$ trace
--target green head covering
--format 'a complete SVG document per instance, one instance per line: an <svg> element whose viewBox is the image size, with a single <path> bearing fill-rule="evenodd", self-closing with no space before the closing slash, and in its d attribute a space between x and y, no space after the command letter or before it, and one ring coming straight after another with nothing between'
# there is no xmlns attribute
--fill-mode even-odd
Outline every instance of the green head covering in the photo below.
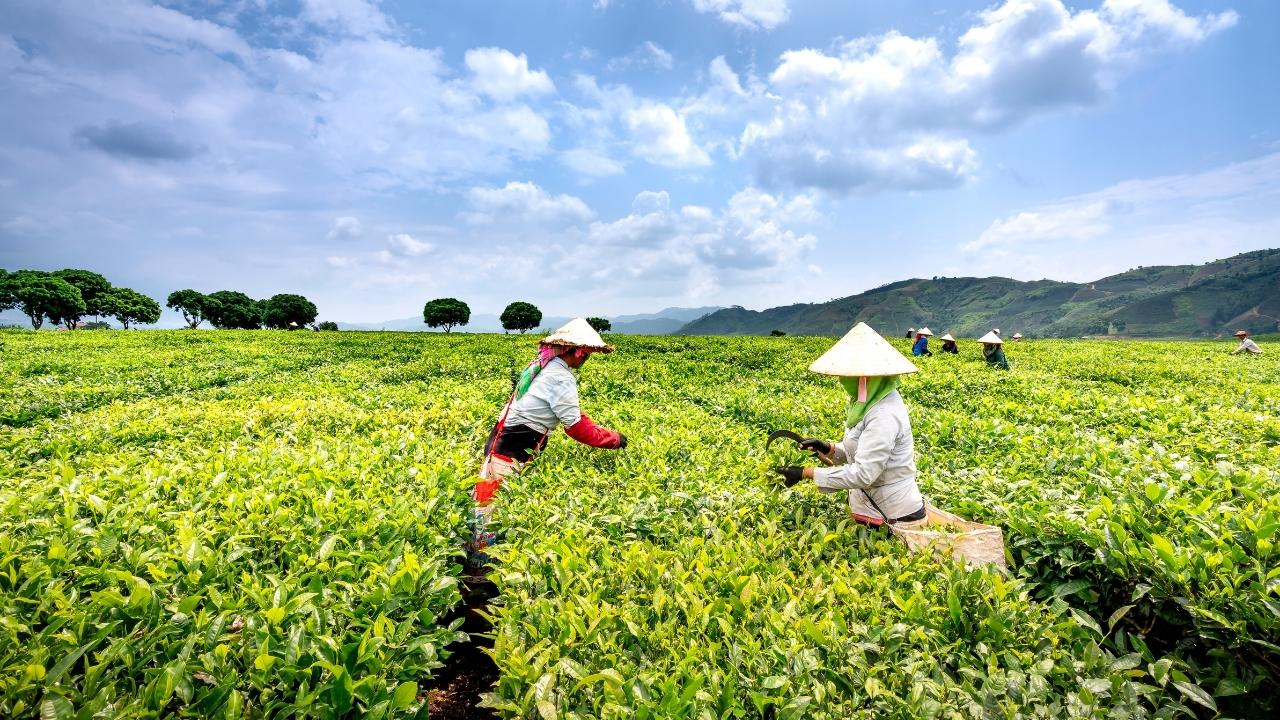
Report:
<svg viewBox="0 0 1280 720"><path fill-rule="evenodd" d="M843 377L839 378L841 384L849 395L846 418L846 428L851 428L861 421L869 409L900 386L901 376L893 376L878 376L866 378L866 399L862 402L858 402L859 388L859 378L853 377Z"/></svg>

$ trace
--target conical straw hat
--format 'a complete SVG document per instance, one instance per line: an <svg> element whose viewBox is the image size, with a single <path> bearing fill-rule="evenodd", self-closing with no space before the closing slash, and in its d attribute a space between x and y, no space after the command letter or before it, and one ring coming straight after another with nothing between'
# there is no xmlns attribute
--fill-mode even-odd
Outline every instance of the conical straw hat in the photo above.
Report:
<svg viewBox="0 0 1280 720"><path fill-rule="evenodd" d="M1015 332L1015 334L1011 337L1014 339L1021 339L1023 336L1019 333Z"/></svg>
<svg viewBox="0 0 1280 720"><path fill-rule="evenodd" d="M993 332L988 332L987 334L981 337L978 341L985 344L1004 344L1001 338Z"/></svg>
<svg viewBox="0 0 1280 720"><path fill-rule="evenodd" d="M948 333L943 335L938 339L945 341L955 341L955 338L951 336L952 335Z"/></svg>
<svg viewBox="0 0 1280 720"><path fill-rule="evenodd" d="M865 323L860 322L823 355L812 363L808 370L821 374L845 377L868 377L901 375L918 372L918 368Z"/></svg>
<svg viewBox="0 0 1280 720"><path fill-rule="evenodd" d="M582 318L575 318L543 339L542 344L565 345L585 348L607 353L614 350L613 346L605 343L598 333Z"/></svg>
<svg viewBox="0 0 1280 720"><path fill-rule="evenodd" d="M926 327L917 330L917 335L933 336L933 333Z"/></svg>

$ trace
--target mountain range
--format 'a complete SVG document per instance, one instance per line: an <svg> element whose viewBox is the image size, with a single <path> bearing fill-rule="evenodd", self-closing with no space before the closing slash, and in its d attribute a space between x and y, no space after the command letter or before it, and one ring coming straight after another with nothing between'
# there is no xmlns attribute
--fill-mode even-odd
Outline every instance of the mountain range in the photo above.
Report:
<svg viewBox="0 0 1280 720"><path fill-rule="evenodd" d="M692 321L676 332L683 335L766 335L775 330L798 335L840 335L861 320L885 335L901 335L909 328L929 327L936 335L978 336L997 326L1008 336L1018 331L1029 337L1121 336L1126 337L1213 337L1244 329L1254 334L1280 332L1280 248L1246 253L1202 265L1144 266L1085 284L1049 280L1021 281L1000 277L942 277L902 280L863 293L816 304L797 304L754 312L735 305Z"/></svg>

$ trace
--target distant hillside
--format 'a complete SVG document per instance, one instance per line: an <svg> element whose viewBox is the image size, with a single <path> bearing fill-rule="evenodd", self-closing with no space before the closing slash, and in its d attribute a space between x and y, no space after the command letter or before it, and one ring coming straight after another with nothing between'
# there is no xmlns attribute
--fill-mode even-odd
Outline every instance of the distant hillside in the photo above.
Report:
<svg viewBox="0 0 1280 720"><path fill-rule="evenodd" d="M1008 335L1016 331L1032 337L1070 337L1105 334L1138 337L1212 337L1243 328L1255 334L1280 331L1280 248L1251 252L1202 265L1144 267L1084 284L1047 280L1024 282L1002 277L913 279L893 283L853 296L818 304L800 304L757 311L732 306L688 323L677 334L696 335L768 335L774 329L801 335L840 335L862 320L886 335L900 335L910 327L928 326L939 335L948 332L961 336L977 336L996 326Z"/></svg>

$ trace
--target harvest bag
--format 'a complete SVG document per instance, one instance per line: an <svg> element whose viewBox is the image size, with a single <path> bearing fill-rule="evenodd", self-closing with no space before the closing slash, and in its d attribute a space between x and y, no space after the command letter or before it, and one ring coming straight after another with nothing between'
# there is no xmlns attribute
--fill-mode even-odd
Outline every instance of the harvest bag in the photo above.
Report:
<svg viewBox="0 0 1280 720"><path fill-rule="evenodd" d="M971 568L991 563L1003 571L1007 569L1001 528L970 521L926 503L926 517L920 520L891 523L890 530L904 541L911 551L921 551L931 548L940 555L963 559ZM930 526L949 526L960 529L959 533L930 530Z"/></svg>

